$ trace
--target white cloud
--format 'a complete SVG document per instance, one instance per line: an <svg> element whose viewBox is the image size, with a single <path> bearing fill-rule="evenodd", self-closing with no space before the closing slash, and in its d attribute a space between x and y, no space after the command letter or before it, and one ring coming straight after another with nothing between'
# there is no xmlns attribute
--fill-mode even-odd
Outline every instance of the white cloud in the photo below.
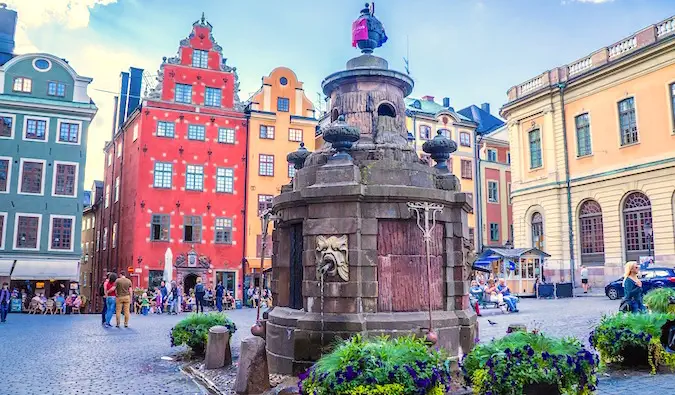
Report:
<svg viewBox="0 0 675 395"><path fill-rule="evenodd" d="M12 0L3 0L10 6L8 7L15 10L20 14L20 19L19 23L26 27L37 27L51 23L56 23L71 30L88 26L90 13L90 9L97 5L104 6L118 1L116 0Z"/></svg>

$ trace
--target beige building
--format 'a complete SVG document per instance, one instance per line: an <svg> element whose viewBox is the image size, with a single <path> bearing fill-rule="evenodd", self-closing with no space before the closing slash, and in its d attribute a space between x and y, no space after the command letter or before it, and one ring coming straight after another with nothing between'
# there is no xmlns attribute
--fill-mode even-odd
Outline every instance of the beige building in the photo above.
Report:
<svg viewBox="0 0 675 395"><path fill-rule="evenodd" d="M620 277L624 262L654 256L657 266L675 264L675 19L671 17L568 64L555 68L511 88L501 114L507 121L510 140L515 247L538 246L552 256L546 263L544 273L553 281L569 280L573 266L577 283L580 264L588 266L593 282L600 285Z"/></svg>

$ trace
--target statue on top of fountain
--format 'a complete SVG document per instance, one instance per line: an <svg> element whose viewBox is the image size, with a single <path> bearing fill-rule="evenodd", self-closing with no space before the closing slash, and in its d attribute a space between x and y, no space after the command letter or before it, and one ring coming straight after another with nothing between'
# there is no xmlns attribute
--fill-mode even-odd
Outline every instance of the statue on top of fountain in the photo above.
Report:
<svg viewBox="0 0 675 395"><path fill-rule="evenodd" d="M367 54L372 53L374 49L382 46L387 40L387 38L383 24L374 16L374 3L366 3L357 20L352 23L352 46L361 49L362 53Z"/></svg>

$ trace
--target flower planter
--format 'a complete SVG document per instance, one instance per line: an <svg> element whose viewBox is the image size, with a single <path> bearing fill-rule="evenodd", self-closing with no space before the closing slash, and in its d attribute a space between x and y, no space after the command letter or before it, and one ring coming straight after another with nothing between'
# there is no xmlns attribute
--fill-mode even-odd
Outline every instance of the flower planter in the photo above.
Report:
<svg viewBox="0 0 675 395"><path fill-rule="evenodd" d="M621 354L623 358L621 365L625 367L649 367L649 353L647 348L633 345L627 345L622 349Z"/></svg>
<svg viewBox="0 0 675 395"><path fill-rule="evenodd" d="M543 383L532 383L526 384L523 388L523 395L560 395L561 393L557 384Z"/></svg>

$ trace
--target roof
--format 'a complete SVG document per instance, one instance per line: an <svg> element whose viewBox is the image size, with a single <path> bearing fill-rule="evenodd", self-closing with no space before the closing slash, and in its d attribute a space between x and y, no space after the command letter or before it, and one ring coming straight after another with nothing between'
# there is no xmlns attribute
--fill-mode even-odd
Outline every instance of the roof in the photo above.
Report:
<svg viewBox="0 0 675 395"><path fill-rule="evenodd" d="M550 255L536 248L511 248L513 249L505 248L488 248L481 254L481 258L488 257L492 255L498 255L505 258L518 258L526 254L530 253L546 257L550 257Z"/></svg>
<svg viewBox="0 0 675 395"><path fill-rule="evenodd" d="M454 111L453 107L445 107L438 103L434 101L414 98L409 97L405 99L406 109L413 112L422 113L429 115L434 116L440 112L445 111L449 112L454 115L459 119L463 121L471 121L473 120Z"/></svg>
<svg viewBox="0 0 675 395"><path fill-rule="evenodd" d="M97 180L95 180L94 183L95 187L98 188L103 188L104 184L103 181Z"/></svg>
<svg viewBox="0 0 675 395"><path fill-rule="evenodd" d="M487 134L505 124L505 122L479 107L475 105L471 105L458 111L458 113L472 120L478 124L476 131L479 134Z"/></svg>

